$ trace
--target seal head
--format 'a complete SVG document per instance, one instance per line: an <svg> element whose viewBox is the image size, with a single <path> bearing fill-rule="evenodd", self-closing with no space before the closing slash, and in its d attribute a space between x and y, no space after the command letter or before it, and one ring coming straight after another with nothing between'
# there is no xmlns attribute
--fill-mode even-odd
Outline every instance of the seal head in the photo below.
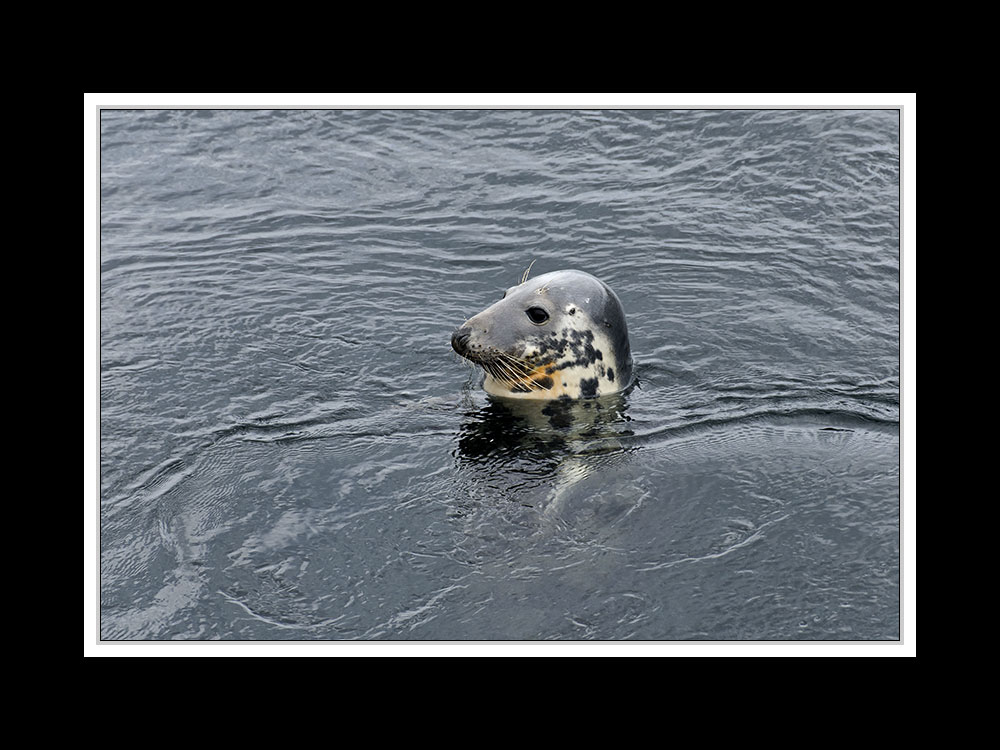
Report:
<svg viewBox="0 0 1000 750"><path fill-rule="evenodd" d="M459 354L482 367L486 373L483 387L489 394L511 398L549 399L594 397L623 390L631 383L632 360L625 316L620 300L610 287L592 275L578 270L563 270L542 275L509 288L502 299L470 319L452 334L452 346Z"/></svg>

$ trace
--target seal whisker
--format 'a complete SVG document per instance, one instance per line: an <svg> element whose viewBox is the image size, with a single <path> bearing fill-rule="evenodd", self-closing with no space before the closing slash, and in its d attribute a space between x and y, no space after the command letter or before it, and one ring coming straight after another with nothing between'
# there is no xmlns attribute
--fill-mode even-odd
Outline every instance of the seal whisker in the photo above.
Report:
<svg viewBox="0 0 1000 750"><path fill-rule="evenodd" d="M502 351L501 355L509 362L516 365L521 368L522 368L527 372L533 371L536 365L527 359Z"/></svg>
<svg viewBox="0 0 1000 750"><path fill-rule="evenodd" d="M518 360L511 355L503 353L505 367L515 381L511 384L520 386L529 390L542 390L543 386L535 380L533 376L535 372L534 368L522 360Z"/></svg>
<svg viewBox="0 0 1000 750"><path fill-rule="evenodd" d="M496 380L508 386L517 386L520 380L501 359L489 360L489 366L485 368Z"/></svg>
<svg viewBox="0 0 1000 750"><path fill-rule="evenodd" d="M507 353L501 353L501 357L507 370L517 378L518 384L526 387L530 390L542 390L543 386L532 377L536 369L523 359L517 358Z"/></svg>
<svg viewBox="0 0 1000 750"><path fill-rule="evenodd" d="M494 363L499 371L503 373L503 380L510 385L520 385L523 378L511 367L511 365L502 358L498 358Z"/></svg>
<svg viewBox="0 0 1000 750"><path fill-rule="evenodd" d="M525 375L529 374L529 368L526 367L526 364L514 358L510 355L505 353L501 353L499 358L508 369L510 371Z"/></svg>
<svg viewBox="0 0 1000 750"><path fill-rule="evenodd" d="M538 372L538 364L516 356L504 353L504 357L509 366L523 377L527 379L539 389L532 376Z"/></svg>
<svg viewBox="0 0 1000 750"><path fill-rule="evenodd" d="M500 352L498 358L506 365L515 371L521 371L526 373L527 369L524 362L505 352Z"/></svg>
<svg viewBox="0 0 1000 750"><path fill-rule="evenodd" d="M495 362L491 361L482 361L481 365L485 371L495 378L502 379L502 374L499 370Z"/></svg>
<svg viewBox="0 0 1000 750"><path fill-rule="evenodd" d="M526 270L524 272L522 276L520 284L524 284L527 280L529 276L531 269L536 261L538 259L533 259Z"/></svg>

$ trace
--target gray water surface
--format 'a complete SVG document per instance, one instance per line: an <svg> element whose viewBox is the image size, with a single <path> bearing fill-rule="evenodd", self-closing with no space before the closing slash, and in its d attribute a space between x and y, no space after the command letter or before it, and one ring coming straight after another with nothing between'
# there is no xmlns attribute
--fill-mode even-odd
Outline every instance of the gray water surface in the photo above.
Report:
<svg viewBox="0 0 1000 750"><path fill-rule="evenodd" d="M899 112L894 110L514 111L494 110L102 110L100 118L100 636L106 640L897 640L900 635L900 295ZM533 260L532 275L573 267L595 274L615 288L628 314L638 383L624 395L573 405L553 419L539 407L490 399L480 389L481 374L450 351L450 332L516 283Z"/></svg>

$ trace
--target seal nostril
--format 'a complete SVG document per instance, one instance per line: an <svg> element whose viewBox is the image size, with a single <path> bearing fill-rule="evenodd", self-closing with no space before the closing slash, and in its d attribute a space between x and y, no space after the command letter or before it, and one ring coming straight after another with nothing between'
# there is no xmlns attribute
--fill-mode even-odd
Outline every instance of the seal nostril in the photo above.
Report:
<svg viewBox="0 0 1000 750"><path fill-rule="evenodd" d="M452 338L452 345L454 350L460 354L467 350L468 346L468 343L471 333L468 329L460 328L453 333Z"/></svg>

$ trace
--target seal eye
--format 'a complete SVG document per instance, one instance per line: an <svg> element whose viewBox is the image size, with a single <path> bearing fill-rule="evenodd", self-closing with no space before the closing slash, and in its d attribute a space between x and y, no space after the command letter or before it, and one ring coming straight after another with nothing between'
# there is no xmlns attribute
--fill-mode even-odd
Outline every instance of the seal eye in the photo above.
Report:
<svg viewBox="0 0 1000 750"><path fill-rule="evenodd" d="M526 310L526 314L531 322L537 325L540 325L546 322L549 318L549 314L541 307L531 307Z"/></svg>

